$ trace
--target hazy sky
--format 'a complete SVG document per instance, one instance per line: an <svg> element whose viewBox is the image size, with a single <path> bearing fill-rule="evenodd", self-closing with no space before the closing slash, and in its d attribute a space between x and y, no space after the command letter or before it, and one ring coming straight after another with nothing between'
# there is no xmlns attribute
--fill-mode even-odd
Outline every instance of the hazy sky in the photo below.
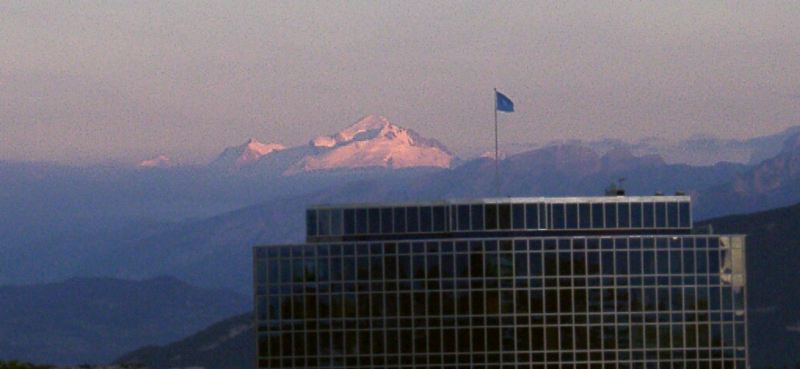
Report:
<svg viewBox="0 0 800 369"><path fill-rule="evenodd" d="M137 161L163 152L180 162L206 161L228 146L240 144L249 137L291 145L304 144L316 135L333 133L371 112L440 140L457 152L462 148L493 144L492 87L496 87L514 99L518 112L501 117L501 141L542 142L554 139L611 137L629 140L647 136L678 137L705 134L739 138L772 133L800 123L800 2L740 2L734 5L716 1L676 2L384 2L161 2L109 1L105 2L27 1L0 3L0 160L41 160L66 162Z"/></svg>

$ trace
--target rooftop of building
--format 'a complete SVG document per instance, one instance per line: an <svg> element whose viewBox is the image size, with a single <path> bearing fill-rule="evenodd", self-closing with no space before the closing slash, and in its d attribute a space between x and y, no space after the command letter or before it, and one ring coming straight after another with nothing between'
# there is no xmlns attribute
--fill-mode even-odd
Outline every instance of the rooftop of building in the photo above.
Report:
<svg viewBox="0 0 800 369"><path fill-rule="evenodd" d="M581 196L559 197L497 197L433 200L413 202L400 202L346 203L314 204L309 206L309 209L365 208L388 207L417 206L467 205L470 204L498 204L529 203L622 203L633 202L637 203L660 202L691 202L691 197L687 195L649 195L643 196L613 195L611 196Z"/></svg>

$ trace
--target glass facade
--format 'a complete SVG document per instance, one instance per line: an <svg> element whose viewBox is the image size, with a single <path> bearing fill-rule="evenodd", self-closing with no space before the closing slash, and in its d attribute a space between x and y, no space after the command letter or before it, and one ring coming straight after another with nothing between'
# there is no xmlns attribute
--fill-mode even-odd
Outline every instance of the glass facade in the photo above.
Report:
<svg viewBox="0 0 800 369"><path fill-rule="evenodd" d="M621 227L669 225L690 217L688 201L659 201L657 197L645 201L605 201L533 202L512 201L493 204L456 204L436 210L435 206L341 208L343 232L348 230L347 212L352 212L352 228L397 233L398 219L403 219L408 233L409 220L416 220L418 227L427 219L432 229L445 229L443 237L402 240L319 241L301 245L259 246L254 249L254 274L259 368L615 368L747 368L744 236L692 235L688 226L670 235L627 234L490 237L447 237L446 230L479 224L500 229L527 227L544 219L554 229L598 228L594 222ZM334 211L309 210L309 240L313 240L324 226L330 232ZM647 223L646 204L654 215ZM654 211L663 208L661 222ZM318 221L327 217L327 227ZM668 216L672 206L676 217Z"/></svg>
<svg viewBox="0 0 800 369"><path fill-rule="evenodd" d="M354 240L357 236L394 236L407 237L414 234L460 233L518 231L546 231L575 230L594 231L625 230L645 230L671 231L691 228L692 223L689 198L685 196L660 196L647 198L625 197L571 198L550 198L484 200L480 202L460 201L394 206L313 207L307 210L307 236L311 242L335 237Z"/></svg>

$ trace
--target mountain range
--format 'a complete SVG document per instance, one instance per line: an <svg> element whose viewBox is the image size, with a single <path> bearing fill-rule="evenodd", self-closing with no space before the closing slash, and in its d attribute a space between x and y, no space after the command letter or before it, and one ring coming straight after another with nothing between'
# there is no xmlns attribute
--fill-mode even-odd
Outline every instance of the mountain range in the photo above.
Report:
<svg viewBox="0 0 800 369"><path fill-rule="evenodd" d="M250 270L239 265L247 265L252 244L302 241L304 207L311 203L376 202L500 196L564 196L601 194L607 185L625 178L623 185L630 194L686 192L694 197L696 219L764 209L800 201L800 172L796 168L800 158L798 135L787 139L779 154L754 166L724 162L709 166L670 164L657 155L638 156L625 149L613 149L601 154L588 147L576 144L554 145L509 156L499 163L499 185L494 179L495 161L484 157L470 160L450 168L425 167L395 168L376 166L314 171L287 176L262 174L222 175L208 168L178 167L130 172L86 169L74 175L67 169L52 175L52 170L16 169L17 177L0 177L9 196L0 196L0 206L9 210L0 214L0 239L6 246L0 249L0 264L6 272L0 278L0 283L28 283L58 280L72 275L135 278L172 274L199 286L227 288L247 292ZM383 120L366 120L344 134L316 140L323 154L366 142L396 130ZM164 221L132 218L114 212L141 209L142 213L170 210L193 218ZM258 167L273 165L277 159L293 156L303 163L297 147L269 152L249 166ZM81 193L64 204L63 194L74 188ZM37 193L42 174L51 188ZM283 161L282 173L294 165ZM427 147L439 147L429 142ZM42 199L50 200L38 206Z"/></svg>
<svg viewBox="0 0 800 369"><path fill-rule="evenodd" d="M425 138L413 130L395 125L385 117L376 115L368 115L335 134L319 136L311 140L308 145L288 148L280 143L265 144L253 138L241 145L227 148L214 160L210 163L208 167L234 172L270 174L275 175L293 175L317 171L348 170L366 168L389 168L394 169L422 167L449 168L456 157L442 144L434 139ZM155 158L143 161L138 165L142 168L163 167L173 166L170 159L162 155Z"/></svg>
<svg viewBox="0 0 800 369"><path fill-rule="evenodd" d="M800 296L800 286L796 282L797 266L789 261L800 260L800 203L792 206L749 214L711 219L697 224L700 229L711 226L716 233L747 233L747 261L749 333L751 364L757 368L775 367L780 368L800 362L796 349L800 344L800 305L796 296ZM133 363L144 364L152 369L160 369L180 367L204 367L208 369L253 368L253 360L243 360L255 356L254 333L251 312L220 321L183 339L162 346L154 345L135 350L116 359L114 363Z"/></svg>
<svg viewBox="0 0 800 369"><path fill-rule="evenodd" d="M763 210L764 203L743 201L752 193L732 193L718 198L719 189L738 181L747 182L786 157L800 156L800 150L789 144L779 156L753 167L740 164L724 163L703 167L668 164L655 155L639 157L620 149L610 151L601 156L589 148L572 144L548 147L511 156L501 162L499 186L495 187L493 160L482 158L469 161L452 169L432 170L428 172L383 170L381 175L352 181L333 182L318 191L273 200L195 222L185 223L154 234L120 243L83 261L86 269L101 275L112 275L125 278L142 274L155 275L170 273L197 285L228 288L246 292L249 287L250 270L236 265L248 265L251 245L302 242L304 229L303 208L312 203L397 202L471 197L514 196L564 196L601 194L605 185L626 178L623 184L630 194L685 192L693 196L695 201L695 220L742 211ZM800 179L800 173L781 171L779 196L769 193L764 196L775 196L775 203L788 203L800 201L800 193L792 196L792 183Z"/></svg>
<svg viewBox="0 0 800 369"><path fill-rule="evenodd" d="M625 149L638 156L655 155L662 157L665 162L672 164L685 164L695 166L707 166L722 162L727 162L751 165L755 165L778 154L784 141L800 132L800 126L792 126L782 131L772 134L745 139L724 139L706 135L696 135L683 140L661 137L647 137L632 142L609 138L585 141L579 140L568 140L552 141L542 145L527 143L517 143L513 142L504 144L506 153L514 154L547 146L569 144L575 144L588 147L601 154L615 149ZM471 148L466 151L474 156L485 151L485 148Z"/></svg>

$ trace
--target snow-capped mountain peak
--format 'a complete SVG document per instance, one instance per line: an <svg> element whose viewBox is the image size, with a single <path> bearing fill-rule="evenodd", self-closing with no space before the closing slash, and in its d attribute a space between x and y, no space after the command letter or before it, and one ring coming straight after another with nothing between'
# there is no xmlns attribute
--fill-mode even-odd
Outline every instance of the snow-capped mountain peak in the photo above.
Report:
<svg viewBox="0 0 800 369"><path fill-rule="evenodd" d="M385 117L377 115L368 115L355 123L333 135L327 136L321 136L316 138L311 141L311 145L315 147L323 147L327 148L336 146L336 145L353 141L358 141L371 139L388 134L392 132L396 133L402 129L394 125Z"/></svg>
<svg viewBox="0 0 800 369"><path fill-rule="evenodd" d="M333 135L317 137L309 142L314 152L293 165L287 170L288 174L309 171L352 168L377 167L397 168L418 167L449 167L453 159L453 154L443 145L434 139L427 139L412 130L392 124L385 116L369 115Z"/></svg>
<svg viewBox="0 0 800 369"><path fill-rule="evenodd" d="M276 143L265 144L253 138L249 138L246 142L239 146L226 148L215 160L212 164L218 166L222 166L237 169L255 162L264 156L274 152L284 150L286 146Z"/></svg>

